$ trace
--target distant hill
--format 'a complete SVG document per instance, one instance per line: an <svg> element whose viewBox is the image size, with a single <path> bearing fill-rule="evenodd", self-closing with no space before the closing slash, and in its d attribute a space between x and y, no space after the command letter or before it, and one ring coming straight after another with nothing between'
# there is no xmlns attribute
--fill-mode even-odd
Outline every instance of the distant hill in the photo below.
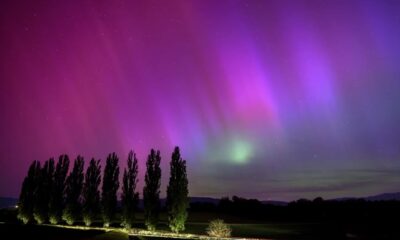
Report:
<svg viewBox="0 0 400 240"><path fill-rule="evenodd" d="M393 193L384 193L376 195L365 197L355 198L357 197L347 197L331 199L329 200L338 201L343 201L350 200L363 199L369 201L382 201L395 200L400 201L400 192ZM190 197L190 203L209 203L217 205L221 199L216 198L206 197ZM14 198L4 197L0 197L0 209L5 208L10 208L15 207L19 199ZM262 203L267 204L279 206L284 206L288 205L288 202L282 201L261 201ZM141 198L139 201L139 208L143 208L143 201ZM165 199L161 199L161 205L165 207ZM120 202L117 203L120 205Z"/></svg>
<svg viewBox="0 0 400 240"><path fill-rule="evenodd" d="M190 197L190 203L211 203L217 205L219 203L220 199L213 198L207 197Z"/></svg>
<svg viewBox="0 0 400 240"><path fill-rule="evenodd" d="M395 192L397 193L385 193L372 196L371 196L364 198L365 200L372 201L380 201L395 200L400 201L400 192Z"/></svg>
<svg viewBox="0 0 400 240"><path fill-rule="evenodd" d="M330 199L328 200L341 201L354 200L359 199L363 199L369 201L382 201L395 200L400 201L400 192L396 192L394 193L384 193L376 195L364 197L344 197L340 198ZM191 197L190 200L191 203L209 203L218 204L220 200L221 199L206 197ZM264 204L268 204L278 206L284 206L288 205L289 202L283 201L279 201L268 200L264 201L260 201ZM163 199L161 201L163 205L165 203Z"/></svg>
<svg viewBox="0 0 400 240"><path fill-rule="evenodd" d="M400 192L395 192L397 193L384 193L376 195L374 195L366 197L346 197L331 199L329 200L340 201L355 200L359 199L363 199L367 201L387 201L391 200L400 201Z"/></svg>
<svg viewBox="0 0 400 240"><path fill-rule="evenodd" d="M204 197L190 197L190 203L211 203L216 205L219 203L220 199L216 198ZM266 204L274 205L279 206L284 206L288 205L288 202L283 201L279 201L267 200L265 201L261 201L261 203Z"/></svg>
<svg viewBox="0 0 400 240"><path fill-rule="evenodd" d="M18 199L14 198L4 197L0 197L0 209L7 208L11 208L15 207L16 203L17 205Z"/></svg>
<svg viewBox="0 0 400 240"><path fill-rule="evenodd" d="M288 202L282 201L275 201L270 200L266 201L262 201L263 204L267 204L277 206L287 206L288 204Z"/></svg>

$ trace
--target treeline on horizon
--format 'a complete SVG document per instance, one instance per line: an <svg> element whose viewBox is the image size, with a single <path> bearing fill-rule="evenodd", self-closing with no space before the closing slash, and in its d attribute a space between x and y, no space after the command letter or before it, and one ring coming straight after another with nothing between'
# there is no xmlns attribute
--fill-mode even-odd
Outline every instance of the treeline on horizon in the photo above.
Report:
<svg viewBox="0 0 400 240"><path fill-rule="evenodd" d="M68 155L60 155L57 165L52 157L42 165L39 161L33 161L23 182L18 203L18 218L25 223L35 222L40 224L45 223L57 224L64 220L67 224L72 225L82 219L88 227L101 216L104 226L109 227L114 221L121 221L121 225L128 229L132 227L138 210L139 194L137 189L138 175L138 161L134 152L130 150L127 160L127 165L123 173L121 200L122 208L121 219L116 219L117 203L118 199L117 192L120 186L119 179L119 157L114 153L110 153L106 160L106 165L102 175L100 161L92 158L84 173L84 157L78 156L74 161L72 170L69 171L70 161ZM189 206L188 195L188 181L186 169L186 161L182 159L179 147L175 147L171 157L170 166L170 176L167 191L166 207L168 214L168 225L172 232L179 232L185 230L185 224L188 215L187 210ZM161 160L160 151L150 150L146 163L145 184L143 188L144 218L144 223L148 230L154 230L159 220L160 202L161 171L160 164Z"/></svg>
<svg viewBox="0 0 400 240"><path fill-rule="evenodd" d="M377 201L370 201L363 199L328 200L318 197L312 200L305 199L301 199L287 203L278 203L276 204L260 201L256 199L248 199L236 196L231 198L225 197L216 202L194 202L190 203L190 213L201 212L211 212L218 213L223 218L229 222L230 215L238 218L242 221L254 221L303 222L307 222L314 221L319 222L323 221L330 222L351 222L374 221L378 220L383 222L392 220L400 215L400 201L393 200Z"/></svg>

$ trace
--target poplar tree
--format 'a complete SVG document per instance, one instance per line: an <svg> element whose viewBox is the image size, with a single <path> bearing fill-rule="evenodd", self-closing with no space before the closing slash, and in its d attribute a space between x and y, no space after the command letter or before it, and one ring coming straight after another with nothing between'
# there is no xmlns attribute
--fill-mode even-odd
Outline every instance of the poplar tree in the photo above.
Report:
<svg viewBox="0 0 400 240"><path fill-rule="evenodd" d="M114 217L116 212L117 198L117 191L119 187L119 171L118 160L117 154L113 153L108 155L106 162L106 165L104 170L102 190L102 215L105 228L106 227L110 226Z"/></svg>
<svg viewBox="0 0 400 240"><path fill-rule="evenodd" d="M122 193L121 197L122 203L122 225L128 229L132 227L135 219L135 213L137 209L139 194L136 190L136 186L138 181L137 177L138 171L138 161L135 154L130 150L128 157L127 163L127 167L124 171L123 180Z"/></svg>
<svg viewBox="0 0 400 240"><path fill-rule="evenodd" d="M54 175L53 184L51 191L50 201L49 206L49 219L50 223L55 224L59 223L61 220L63 210L65 202L64 200L64 196L66 181L66 177L68 172L69 164L69 159L68 155L60 155L57 163Z"/></svg>
<svg viewBox="0 0 400 240"><path fill-rule="evenodd" d="M33 211L35 199L36 199L35 194L38 182L38 176L41 170L40 166L40 162L35 160L31 164L28 171L27 175L24 179L21 190L18 203L18 213L17 217L25 224L33 220Z"/></svg>
<svg viewBox="0 0 400 240"><path fill-rule="evenodd" d="M53 186L54 168L54 158L49 158L51 159L47 160L41 169L38 173L38 181L36 185L36 195L35 193L36 198L34 202L34 218L39 225L48 221L48 214L51 192Z"/></svg>
<svg viewBox="0 0 400 240"><path fill-rule="evenodd" d="M79 156L75 159L73 168L67 179L67 183L65 192L66 198L66 205L64 209L62 218L70 225L74 224L78 220L80 219L81 215L81 204L80 199L82 191L84 176L83 171L84 165L84 161L83 157Z"/></svg>
<svg viewBox="0 0 400 240"><path fill-rule="evenodd" d="M170 165L170 176L169 183L167 189L167 203L168 219L170 230L177 233L180 231L185 231L185 224L188 215L187 210L189 204L188 197L188 183L186 169L186 161L181 158L180 151L179 147L175 147L174 151L172 154Z"/></svg>
<svg viewBox="0 0 400 240"><path fill-rule="evenodd" d="M96 160L92 158L86 172L84 185L83 190L83 210L82 212L83 216L83 220L86 226L90 226L95 220L100 209L100 194L99 187L101 180L101 171L100 160Z"/></svg>
<svg viewBox="0 0 400 240"><path fill-rule="evenodd" d="M144 216L145 224L148 230L155 230L159 219L160 201L159 197L160 191L161 172L160 163L161 160L160 151L155 152L152 148L150 154L148 157L146 164L145 185L143 190L144 210Z"/></svg>

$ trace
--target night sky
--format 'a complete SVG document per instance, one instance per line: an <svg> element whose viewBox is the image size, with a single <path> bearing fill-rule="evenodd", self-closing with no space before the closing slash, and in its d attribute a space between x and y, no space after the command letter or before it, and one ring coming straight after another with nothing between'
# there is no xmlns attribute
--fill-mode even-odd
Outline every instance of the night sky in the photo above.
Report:
<svg viewBox="0 0 400 240"><path fill-rule="evenodd" d="M115 151L120 157L120 168L124 167L129 150L133 149L139 158L140 192L143 185L146 158L151 148L161 149L163 179L162 190L164 195L168 177L170 157L174 146L179 145L188 165L190 195L217 197L236 195L261 199L292 200L300 198L358 196L400 191L400 1L337 0L327 1L188 1L0 1L0 196L17 197L29 164L34 160L45 160L66 153L73 159L78 154L84 155L87 164L91 157L105 159L108 153Z"/></svg>

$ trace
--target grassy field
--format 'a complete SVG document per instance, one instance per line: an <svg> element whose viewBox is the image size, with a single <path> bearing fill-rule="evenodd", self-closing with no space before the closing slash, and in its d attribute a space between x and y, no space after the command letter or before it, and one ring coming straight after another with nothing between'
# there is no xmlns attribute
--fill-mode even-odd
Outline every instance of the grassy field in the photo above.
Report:
<svg viewBox="0 0 400 240"><path fill-rule="evenodd" d="M345 239L338 236L338 231L334 229L328 229L328 227L320 224L311 223L271 224L231 224L232 230L232 235L236 237L252 237L261 238L284 239ZM115 232L108 232L97 230L81 230L61 228L49 226L37 225L28 225L4 223L0 225L0 233L3 235L12 236L16 239L40 239L65 240L69 239L86 240L90 240L109 239L118 240L129 239L126 234ZM207 227L207 223L188 223L186 233L204 234ZM159 229L162 230L167 230L167 226L164 224L160 224Z"/></svg>
<svg viewBox="0 0 400 240"><path fill-rule="evenodd" d="M66 229L54 227L36 225L32 225L12 224L4 223L0 225L0 232L2 236L9 236L13 239L20 239L61 240L122 240L127 240L129 235L125 234L116 232L108 232L93 230L82 230Z"/></svg>
<svg viewBox="0 0 400 240"><path fill-rule="evenodd" d="M199 234L205 235L209 220L219 217L224 218L231 227L233 237L260 238L283 240L319 240L358 239L396 240L400 239L400 232L397 221L390 221L382 219L377 219L372 222L365 222L361 223L353 222L349 223L317 222L252 222L247 220L234 217L217 215L211 214L200 213L191 215L186 225L185 233ZM108 232L97 230L79 230L40 225L24 225L17 222L14 211L0 211L0 236L12 236L13 239L70 240L74 239L79 240L97 240L101 239L118 240L124 240L128 239L128 235L123 233L110 231ZM162 221L157 228L162 231L169 231L166 221L165 216L162 216ZM137 223L134 227L144 229L143 220L139 219ZM98 222L94 225L101 226L102 222ZM118 223L113 227L119 227ZM147 240L148 238L142 238Z"/></svg>
<svg viewBox="0 0 400 240"><path fill-rule="evenodd" d="M236 237L257 238L280 239L321 239L322 236L324 240L325 239L338 239L339 235L343 233L336 228L331 225L318 223L248 223L244 224L240 223L232 223L228 225L230 225L232 229L232 236ZM207 227L207 223L188 223L186 231L192 233L204 234ZM330 232L332 234L330 236L326 236L326 232Z"/></svg>
<svg viewBox="0 0 400 240"><path fill-rule="evenodd" d="M351 226L335 226L335 224L309 223L263 223L261 224L230 224L232 228L232 235L235 237L245 237L264 238L282 240L314 240L359 239L396 240L400 239L400 235L396 227L396 223L390 226L386 225L381 225L369 226L365 224L355 224ZM123 233L110 231L108 232L97 230L81 230L53 227L54 226L32 225L25 225L17 223L0 223L0 232L1 236L12 236L13 239L30 239L53 240L69 240L73 239L80 240L128 240L128 235ZM205 223L188 223L186 232L191 233L204 234L207 224ZM159 230L167 230L167 226L160 223ZM152 238L141 238L147 240Z"/></svg>

